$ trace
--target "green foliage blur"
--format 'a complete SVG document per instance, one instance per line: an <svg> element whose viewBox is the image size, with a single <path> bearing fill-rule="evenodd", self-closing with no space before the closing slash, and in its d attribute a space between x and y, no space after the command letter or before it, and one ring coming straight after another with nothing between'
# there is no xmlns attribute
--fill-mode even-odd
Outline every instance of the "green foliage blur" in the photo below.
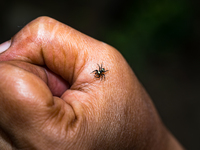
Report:
<svg viewBox="0 0 200 150"><path fill-rule="evenodd" d="M166 0L156 1L155 0L149 1L141 1L129 6L125 12L126 15L122 16L123 18L118 22L112 22L112 29L109 28L108 35L106 38L107 41L119 49L129 62L137 71L141 72L145 72L149 63L158 59L163 61L163 63L170 63L171 59L175 60L180 58L179 54L180 54L183 47L191 34L190 28L191 26L190 19L191 15L190 8L187 1Z"/></svg>

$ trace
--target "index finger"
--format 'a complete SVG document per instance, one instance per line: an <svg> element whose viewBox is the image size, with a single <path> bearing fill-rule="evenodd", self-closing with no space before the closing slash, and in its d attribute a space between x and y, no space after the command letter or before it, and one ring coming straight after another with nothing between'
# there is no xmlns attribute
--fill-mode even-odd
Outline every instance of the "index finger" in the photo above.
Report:
<svg viewBox="0 0 200 150"><path fill-rule="evenodd" d="M51 18L47 17L40 17L30 23L12 38L12 43L10 48L5 52L0 55L0 61L14 60L18 60L27 62L32 63L38 65L44 65L54 72L60 75L71 84L76 79L77 75L83 66L87 64L87 60L89 60L88 54L95 51L100 51L102 52L104 48L104 44L90 37L85 35L74 29Z"/></svg>

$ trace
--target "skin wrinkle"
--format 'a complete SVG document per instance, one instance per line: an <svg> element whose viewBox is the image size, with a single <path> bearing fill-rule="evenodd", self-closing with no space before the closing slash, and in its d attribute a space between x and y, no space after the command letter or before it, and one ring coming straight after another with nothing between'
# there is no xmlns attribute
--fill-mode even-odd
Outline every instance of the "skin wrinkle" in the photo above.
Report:
<svg viewBox="0 0 200 150"><path fill-rule="evenodd" d="M71 32L70 30L66 37L62 36L59 37L62 38L58 40L62 43L60 44L62 48L61 49L61 53L62 53L64 58L61 60L63 60L62 65L63 63L63 69L61 70L64 70L64 74L66 74L66 69L67 59L67 55L65 51L65 49L64 38L68 38L67 37L70 33ZM63 35L64 35L64 34L63 33Z"/></svg>
<svg viewBox="0 0 200 150"><path fill-rule="evenodd" d="M54 47L52 51L53 55L52 53L53 60L54 68L56 68L56 64L58 64L56 61L56 57L58 52L57 51L56 49L59 49ZM64 41L64 38L67 38L62 36L63 34L62 32L59 37L60 38L55 39L58 40L59 41L59 45L61 45L62 45L62 47L63 47L64 44L63 41ZM64 65L64 68L66 68L66 64L68 63L64 62L60 63ZM62 48L60 47L60 49L63 53L64 55L65 53L63 49L65 48ZM58 32L60 31L55 31L58 29L54 28L54 34ZM70 34L72 29L71 28L68 34L69 37ZM59 59L65 61L66 60L67 62L66 58L62 59ZM51 35L52 39L54 37L55 38L55 36ZM51 43L54 42L55 43L53 40ZM53 44L56 46L58 45ZM65 57L66 55L63 56ZM63 43L63 44L63 45L62 44Z"/></svg>
<svg viewBox="0 0 200 150"><path fill-rule="evenodd" d="M78 48L76 49L81 49L78 47L82 44L79 45L75 44L73 44L73 49L71 49L71 44L70 47L71 52L72 50L72 55L73 55L75 60L74 61L73 66L73 70L71 74L71 78L70 82L71 80L71 85L74 84L82 71L84 66L85 66L85 59L83 59L84 61L80 67L76 65L79 65L77 64L78 60L83 60L81 59L86 57L84 56L82 56L82 51L78 52L80 51L73 51L74 47Z"/></svg>
<svg viewBox="0 0 200 150"><path fill-rule="evenodd" d="M73 129L72 131L74 132L73 135L74 133L75 135L75 130L81 130L78 128L84 126L81 124L84 124L86 118L85 117L83 112L85 111L82 105L75 105L72 103L78 103L76 102L81 103L77 101L73 101L73 99L77 99L77 97L75 93L76 93L76 91L74 92L70 92L70 90L61 97L65 102L65 99L69 97L73 98L69 101L71 102L66 101L73 109L72 109L74 113L75 114L77 114L73 117L76 117L72 120L71 121L73 122L70 122L70 126L74 128ZM70 93L69 96L67 93ZM79 94L78 92L77 94ZM77 111L78 109L78 113ZM71 132L70 130L69 132Z"/></svg>
<svg viewBox="0 0 200 150"><path fill-rule="evenodd" d="M67 65L66 55L65 51L63 49L61 50L64 57L63 62L63 68L65 74L66 71L66 63Z"/></svg>
<svg viewBox="0 0 200 150"><path fill-rule="evenodd" d="M57 34L58 26L58 21L53 27L53 28L50 34L50 38L47 39L52 42L52 38L53 39L58 36L55 36L56 32ZM59 48L54 47L58 45L53 45L52 51L53 55L52 53L53 57L53 62L54 68L56 68L56 64L57 64L55 60L56 58L55 52L56 54L55 50ZM58 39L58 41L62 42L63 41ZM48 25L51 25L50 28L52 28L52 26L51 24Z"/></svg>
<svg viewBox="0 0 200 150"><path fill-rule="evenodd" d="M54 39L55 35L56 34L58 29L59 29L59 25L58 27L59 22L55 22L57 23L54 25L52 30L50 34L49 41L52 41ZM49 23L49 25L50 25L50 24Z"/></svg>
<svg viewBox="0 0 200 150"><path fill-rule="evenodd" d="M49 34L45 28L44 25L45 27L44 23L38 23L37 33L37 37L36 38L39 42L41 46L39 47L41 47L40 54L42 55L40 55L43 60L43 66L45 63L45 65L49 64L47 62L47 57L46 59L45 55L46 57L45 52L44 50L47 45L52 45L51 41L50 41L47 39L49 36L47 36L47 38L46 37L47 33L49 35ZM54 61L54 58L53 59Z"/></svg>
<svg viewBox="0 0 200 150"><path fill-rule="evenodd" d="M44 132L44 134L47 129L48 133L56 135L57 139L61 139L59 140L62 141L65 139L68 139L69 137L68 131L70 131L71 130L69 124L64 124L64 127L61 127L62 130L54 130L56 129L55 126L57 126L59 122L57 121L63 121L64 117L65 119L67 114L64 112L64 108L60 108L66 106L64 105L59 105L62 106L58 109L60 110L54 111L54 112L47 120L46 118L46 123L43 124L43 128ZM50 121L52 125L53 123L53 126L48 126L50 125L49 122ZM58 116L58 119L57 117L55 121L54 118L57 116ZM70 137L73 138L74 138L74 134L73 136ZM51 121L53 120L54 122ZM55 136L54 137L55 139Z"/></svg>
<svg viewBox="0 0 200 150"><path fill-rule="evenodd" d="M76 61L77 63L78 58L80 60L82 58L87 58L87 56L85 56L85 53L80 52L79 55L76 53L75 59L74 63L75 61L74 66L73 75L71 76L75 79L72 79L73 83L75 83L77 79L83 71L85 69L86 63L86 59L83 60L83 63L81 63L82 65L81 66L77 66ZM79 83L82 84L83 84L83 82ZM74 68L78 68L78 70L76 69ZM84 56L81 55L82 53L83 55ZM73 77L77 76L76 77L76 78ZM76 75L75 73L76 71Z"/></svg>
<svg viewBox="0 0 200 150"><path fill-rule="evenodd" d="M31 31L30 26L27 26L27 32L30 34L28 35L32 35ZM25 33L24 36L25 37L27 37Z"/></svg>
<svg viewBox="0 0 200 150"><path fill-rule="evenodd" d="M75 55L75 60L73 64L73 68L71 81L71 85L73 85L76 80L74 77L75 77L75 70L77 59L77 52ZM77 75L77 77L78 77L78 76Z"/></svg>
<svg viewBox="0 0 200 150"><path fill-rule="evenodd" d="M67 134L68 137L66 138L71 139L77 139L75 140L71 140L68 142L67 149L70 149L70 146L73 150L75 148L72 148L76 145L77 147L77 143L79 143L78 146L83 148L79 148L82 149L84 148L80 145L83 144L84 146L85 141L84 140L86 140L87 142L86 138L87 140L87 133L85 131L87 127L87 123L84 122L86 121L82 121L81 125L80 123L77 123L78 120L80 120L76 118L74 123L73 121L70 125L71 128L70 129ZM80 127L77 127L77 124L80 124ZM83 140L81 139L85 139Z"/></svg>
<svg viewBox="0 0 200 150"><path fill-rule="evenodd" d="M65 66L63 67L64 69L65 70L67 62L66 58L67 58L66 54L64 48L65 50L64 45L65 45L64 42L64 35L63 37L64 33L62 36L62 32L61 35L60 35L58 40L60 43L60 48L59 49L63 55L61 56L65 57L61 60L63 60L62 64ZM65 72L65 71L64 70L64 72Z"/></svg>
<svg viewBox="0 0 200 150"><path fill-rule="evenodd" d="M35 38L39 40L37 41L41 41L41 47L42 47L46 46L43 44L47 43L42 40L47 39L45 38L46 32L46 31L44 27L44 24L42 23L41 22L38 26L37 33L37 37Z"/></svg>

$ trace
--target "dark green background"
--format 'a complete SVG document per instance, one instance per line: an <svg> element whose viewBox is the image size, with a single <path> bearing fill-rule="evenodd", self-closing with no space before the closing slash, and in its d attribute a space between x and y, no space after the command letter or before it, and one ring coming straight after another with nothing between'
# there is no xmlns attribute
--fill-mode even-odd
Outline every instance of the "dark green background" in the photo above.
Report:
<svg viewBox="0 0 200 150"><path fill-rule="evenodd" d="M51 1L43 0L27 1L17 0L19 1L10 0L1 2L0 17L0 43L10 39L16 33L26 24L37 17L46 15L56 19L78 30L97 39L105 42L117 48L123 55L133 69L139 79L145 87L152 98L158 110L163 121L169 129L187 149L200 149L200 144L199 140L200 130L200 77L199 63L200 59L200 4L199 0L143 0L102 0L98 1L92 0L61 0Z"/></svg>

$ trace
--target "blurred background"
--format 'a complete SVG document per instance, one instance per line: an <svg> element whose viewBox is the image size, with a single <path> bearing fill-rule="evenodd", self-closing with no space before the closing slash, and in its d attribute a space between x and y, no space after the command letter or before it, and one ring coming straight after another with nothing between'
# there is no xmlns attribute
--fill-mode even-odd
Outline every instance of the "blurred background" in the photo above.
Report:
<svg viewBox="0 0 200 150"><path fill-rule="evenodd" d="M48 16L60 21L88 35L112 45L120 51L133 69L135 73L152 98L157 109L164 123L177 139L188 149L200 149L200 108L200 62L200 1L198 0L131 0L102 0L98 1L92 0L62 0L50 1L44 0L24 1L20 0L16 1L12 0L6 1L5 0L1 2L0 17L0 43L10 39L15 34L29 22L34 19L40 16Z"/></svg>

